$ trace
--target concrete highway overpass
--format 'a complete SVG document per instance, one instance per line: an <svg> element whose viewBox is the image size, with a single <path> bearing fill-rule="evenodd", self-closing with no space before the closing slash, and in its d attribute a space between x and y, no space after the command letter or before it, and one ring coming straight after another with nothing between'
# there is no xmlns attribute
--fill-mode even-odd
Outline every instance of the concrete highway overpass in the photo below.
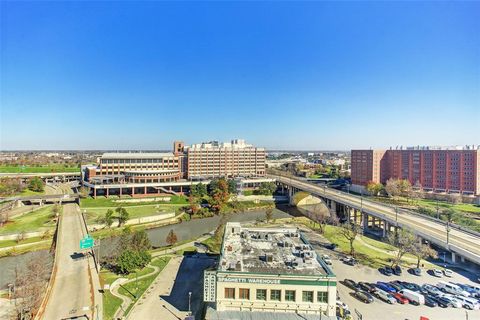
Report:
<svg viewBox="0 0 480 320"><path fill-rule="evenodd" d="M408 210L399 209L389 205L367 200L363 197L353 195L323 186L315 185L301 180L297 178L274 175L269 176L275 179L279 185L287 188L291 196L298 191L304 191L324 200L327 205L331 210L341 214L348 219L356 221L362 226L366 226L373 221L374 226L376 223L386 231L396 227L409 228L417 235L441 248L445 249L452 254L452 260L454 263L458 257L463 261L466 259L476 264L480 265L480 234L451 225L449 233L445 222L425 216L419 214Z"/></svg>

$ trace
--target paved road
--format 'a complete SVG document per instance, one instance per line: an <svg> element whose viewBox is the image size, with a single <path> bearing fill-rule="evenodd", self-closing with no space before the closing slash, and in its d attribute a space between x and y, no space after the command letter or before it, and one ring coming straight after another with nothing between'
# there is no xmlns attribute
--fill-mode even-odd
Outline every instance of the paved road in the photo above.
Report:
<svg viewBox="0 0 480 320"><path fill-rule="evenodd" d="M366 200L362 200L358 197L342 192L304 182L294 179L278 176L274 176L278 181L305 191L332 199L336 201L358 207L362 206L365 211L372 211L384 216L389 219L395 221L396 213L394 208L378 203ZM445 246L447 238L445 225L433 221L423 217L405 213L400 213L398 216L398 225L410 227L415 233L432 238L428 240L434 241L437 245ZM480 263L480 237L471 234L457 229L452 228L449 237L450 250L465 255L472 255L470 260Z"/></svg>
<svg viewBox="0 0 480 320"><path fill-rule="evenodd" d="M425 306L404 305L398 304L390 305L377 299L371 304L366 304L351 296L352 290L339 283L337 289L342 302L346 303L352 312L356 309L362 314L364 319L387 319L386 315L388 314L388 320L394 320L417 319L421 316L425 316L431 319L447 319L451 320L466 319L465 309L449 308L444 309L439 307L433 308ZM401 280L421 284L428 283L434 285L440 280L471 284L476 284L466 277L458 273L454 273L454 277L441 279L437 278L425 273L421 276L415 276L405 272L400 276L386 276L379 273L378 270L365 266L358 265L354 267L345 264L338 259L344 254L325 249L322 244L329 242L319 234L312 232L305 232L306 236L318 254L328 254L332 259L332 270L337 275L337 280L341 281L347 278L357 281L371 282ZM480 320L480 311L468 311L469 320ZM306 229L303 225L301 229Z"/></svg>
<svg viewBox="0 0 480 320"><path fill-rule="evenodd" d="M44 313L42 318L47 320L62 319L86 314L91 320L93 316L93 311L95 304L93 296L94 294L93 283L89 274L89 268L92 275L95 274L94 264L92 258L77 258L73 255L79 251L79 240L84 237L86 233L79 209L76 204L65 204L60 224L60 228L58 236L56 258L56 266L57 270L52 290Z"/></svg>

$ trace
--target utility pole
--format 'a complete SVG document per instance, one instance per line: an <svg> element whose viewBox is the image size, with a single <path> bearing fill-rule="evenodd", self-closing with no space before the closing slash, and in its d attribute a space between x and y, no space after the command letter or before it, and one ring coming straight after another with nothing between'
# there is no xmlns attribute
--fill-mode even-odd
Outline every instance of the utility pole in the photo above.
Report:
<svg viewBox="0 0 480 320"><path fill-rule="evenodd" d="M191 298L192 292L187 293L189 294L189 305L188 309L189 315L192 315L191 308Z"/></svg>

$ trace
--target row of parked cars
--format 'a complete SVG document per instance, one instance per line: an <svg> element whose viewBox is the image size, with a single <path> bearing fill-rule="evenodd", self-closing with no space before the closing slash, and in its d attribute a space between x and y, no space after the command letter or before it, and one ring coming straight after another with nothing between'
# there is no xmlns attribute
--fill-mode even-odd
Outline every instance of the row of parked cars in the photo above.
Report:
<svg viewBox="0 0 480 320"><path fill-rule="evenodd" d="M398 280L387 282L379 281L375 283L359 282L358 283L350 279L343 280L344 285L354 290L354 296L358 299L366 303L373 303L374 297L390 304L398 303L402 304L425 305L431 307L445 307L464 308L472 310L480 310L480 286L475 286L457 283L458 284L444 281L439 281L436 286L425 284L421 286L417 284Z"/></svg>
<svg viewBox="0 0 480 320"><path fill-rule="evenodd" d="M394 275L398 275L398 276L402 275L402 268L398 265L393 267L387 266L382 267L378 269L381 274L388 276ZM453 273L451 270L447 269L442 270L438 269L433 269L428 271L431 275L437 277L441 277L445 276L448 277L452 277ZM417 276L421 276L423 271L419 268L412 268L407 271L410 273Z"/></svg>

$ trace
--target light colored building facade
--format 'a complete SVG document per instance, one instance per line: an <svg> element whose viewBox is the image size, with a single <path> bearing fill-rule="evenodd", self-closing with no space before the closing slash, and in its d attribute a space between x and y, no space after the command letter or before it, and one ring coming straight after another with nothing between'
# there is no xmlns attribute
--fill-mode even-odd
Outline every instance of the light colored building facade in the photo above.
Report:
<svg viewBox="0 0 480 320"><path fill-rule="evenodd" d="M418 182L425 191L431 191L437 193L456 193L473 196L480 195L480 150L476 146L459 148L437 148L419 147L400 150L352 150L352 184L364 186L370 181L385 183L389 178L407 179L412 185Z"/></svg>
<svg viewBox="0 0 480 320"><path fill-rule="evenodd" d="M218 177L246 177L265 176L265 170L266 156L265 149L255 147L249 144L246 144L244 140L238 139L230 142L220 143L215 141L206 143L194 144L185 148L187 160L187 177L190 179L206 179Z"/></svg>
<svg viewBox="0 0 480 320"><path fill-rule="evenodd" d="M238 223L227 223L218 268L214 270L206 270L204 280L204 300L208 302L214 302L217 314L226 311L292 313L298 314L335 316L336 309L336 279L334 274L317 254L299 231L294 228L247 228Z"/></svg>

